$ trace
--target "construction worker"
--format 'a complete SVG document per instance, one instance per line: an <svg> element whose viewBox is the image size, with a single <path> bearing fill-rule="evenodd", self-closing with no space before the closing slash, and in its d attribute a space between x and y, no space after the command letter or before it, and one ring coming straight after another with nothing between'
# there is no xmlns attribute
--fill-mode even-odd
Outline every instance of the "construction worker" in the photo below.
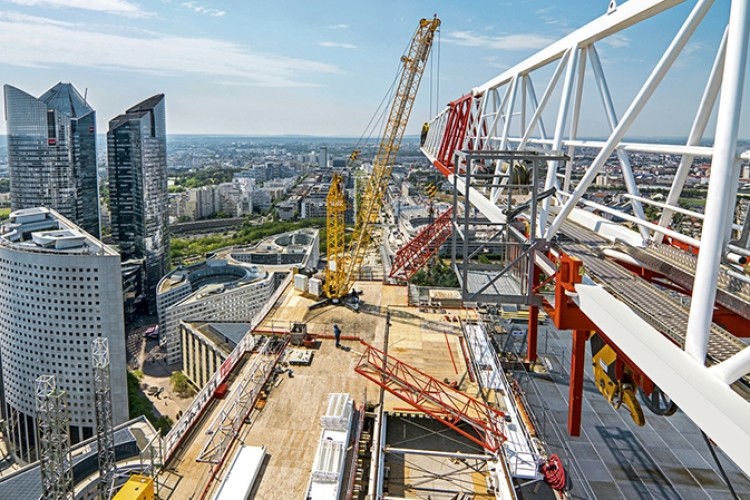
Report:
<svg viewBox="0 0 750 500"><path fill-rule="evenodd" d="M420 146L423 146L426 140L427 135L429 130L429 123L425 122L422 127L420 138Z"/></svg>
<svg viewBox="0 0 750 500"><path fill-rule="evenodd" d="M341 347L340 343L341 331L340 327L336 324L333 325L333 330L335 342L335 346L336 348L340 348Z"/></svg>

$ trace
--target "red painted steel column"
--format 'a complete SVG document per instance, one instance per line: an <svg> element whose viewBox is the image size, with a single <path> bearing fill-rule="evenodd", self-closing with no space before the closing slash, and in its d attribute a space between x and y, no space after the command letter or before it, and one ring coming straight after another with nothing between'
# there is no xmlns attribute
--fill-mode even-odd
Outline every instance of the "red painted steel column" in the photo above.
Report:
<svg viewBox="0 0 750 500"><path fill-rule="evenodd" d="M531 305L529 309L527 341L527 362L532 363L537 360L538 320L538 316L539 310L538 306ZM539 266L533 265L532 277L530 285L534 291L539 284L540 274Z"/></svg>
<svg viewBox="0 0 750 500"><path fill-rule="evenodd" d="M570 374L569 397L568 422L568 431L571 436L579 436L581 424L582 406L584 375L584 363L586 344L588 338L589 332L578 330L574 330Z"/></svg>

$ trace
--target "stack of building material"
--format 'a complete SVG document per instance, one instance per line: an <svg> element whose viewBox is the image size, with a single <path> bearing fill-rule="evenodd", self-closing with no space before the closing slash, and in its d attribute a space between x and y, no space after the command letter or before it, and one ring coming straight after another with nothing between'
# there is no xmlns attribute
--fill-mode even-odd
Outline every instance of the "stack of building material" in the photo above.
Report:
<svg viewBox="0 0 750 500"><path fill-rule="evenodd" d="M434 307L440 307L457 309L462 307L463 303L460 291L458 290L429 290L428 294L429 300L429 304Z"/></svg>

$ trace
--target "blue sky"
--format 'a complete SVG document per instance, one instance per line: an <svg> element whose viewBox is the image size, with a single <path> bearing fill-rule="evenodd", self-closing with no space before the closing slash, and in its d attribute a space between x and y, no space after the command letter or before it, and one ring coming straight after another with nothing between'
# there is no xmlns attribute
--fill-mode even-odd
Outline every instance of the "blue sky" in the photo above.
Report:
<svg viewBox="0 0 750 500"><path fill-rule="evenodd" d="M107 121L142 99L163 91L167 97L169 133L348 135L360 137L393 80L401 56L420 19L437 13L442 21L439 46L434 48L431 67L427 69L408 132L415 133L436 108L454 99L605 12L609 0L417 1L410 0L330 1L108 0L0 0L0 82L13 85L37 96L59 81L72 82L97 111L100 132L106 131ZM677 64L669 90L657 94L636 134L683 135L693 113L682 104L699 96L727 13L726 1L720 0ZM647 74L694 2L690 0L667 15L621 34L599 48L620 113ZM595 119L582 134L599 135ZM535 82L540 96L546 82Z"/></svg>

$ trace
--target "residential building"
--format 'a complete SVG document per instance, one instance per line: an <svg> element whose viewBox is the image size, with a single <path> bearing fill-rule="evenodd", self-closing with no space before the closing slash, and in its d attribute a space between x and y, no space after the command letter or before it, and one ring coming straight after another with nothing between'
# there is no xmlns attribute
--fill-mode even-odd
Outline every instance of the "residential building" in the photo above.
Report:
<svg viewBox="0 0 750 500"><path fill-rule="evenodd" d="M112 221L112 239L121 250L123 261L133 259L145 259L146 281L146 294L150 312L154 312L156 308L155 294L157 285L168 269L169 249L166 130L165 117L165 99L163 94L158 94L137 104L109 122L109 130L107 134L111 217Z"/></svg>
<svg viewBox="0 0 750 500"><path fill-rule="evenodd" d="M52 208L70 220L83 230L96 237L100 236L99 207L96 156L96 118L94 110L70 83L59 83L37 98L9 85L4 86L10 181L11 207L14 211L42 206Z"/></svg>
<svg viewBox="0 0 750 500"><path fill-rule="evenodd" d="M106 337L109 343L112 408L114 425L128 420L128 401L126 381L126 357L120 256L116 251L82 230L60 214L48 208L30 208L11 213L9 222L0 229L0 362L2 378L2 413L10 430L6 436L16 457L25 462L37 461L35 381L40 375L55 374L58 387L66 392L71 442L76 443L94 436L96 428L96 416L91 358L91 344L98 337Z"/></svg>

